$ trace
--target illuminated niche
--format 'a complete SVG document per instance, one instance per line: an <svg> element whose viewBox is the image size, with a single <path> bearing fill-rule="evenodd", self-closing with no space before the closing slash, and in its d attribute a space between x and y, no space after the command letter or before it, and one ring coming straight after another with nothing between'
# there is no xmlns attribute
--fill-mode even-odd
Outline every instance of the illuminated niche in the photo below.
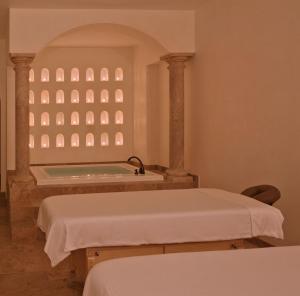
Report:
<svg viewBox="0 0 300 296"><path fill-rule="evenodd" d="M79 147L79 137L78 133L75 133L71 135L71 147Z"/></svg>
<svg viewBox="0 0 300 296"><path fill-rule="evenodd" d="M118 146L122 146L123 144L123 134L121 132L117 132L115 136L115 145Z"/></svg>
<svg viewBox="0 0 300 296"><path fill-rule="evenodd" d="M102 68L100 74L100 80L103 81L109 81L109 73L108 68Z"/></svg>
<svg viewBox="0 0 300 296"><path fill-rule="evenodd" d="M43 134L41 137L41 148L49 148L50 144L49 143L49 136L47 134Z"/></svg>
<svg viewBox="0 0 300 296"><path fill-rule="evenodd" d="M119 110L119 112L118 110L115 114L115 124L119 124L122 125L123 123L123 112Z"/></svg>
<svg viewBox="0 0 300 296"><path fill-rule="evenodd" d="M31 111L29 114L29 126L32 127L34 126L34 115Z"/></svg>
<svg viewBox="0 0 300 296"><path fill-rule="evenodd" d="M75 104L78 103L79 103L79 91L77 90L72 90L71 95L71 103Z"/></svg>
<svg viewBox="0 0 300 296"><path fill-rule="evenodd" d="M101 92L101 103L108 103L109 101L109 91L107 89L103 89Z"/></svg>
<svg viewBox="0 0 300 296"><path fill-rule="evenodd" d="M49 113L47 112L43 112L41 115L41 126L49 126L50 124Z"/></svg>
<svg viewBox="0 0 300 296"><path fill-rule="evenodd" d="M109 146L109 138L108 133L102 133L101 136L101 146Z"/></svg>
<svg viewBox="0 0 300 296"><path fill-rule="evenodd" d="M123 103L123 91L121 89L117 89L115 92L115 102L118 103Z"/></svg>
<svg viewBox="0 0 300 296"><path fill-rule="evenodd" d="M62 112L58 112L56 115L56 125L61 126L65 125L64 124L64 113Z"/></svg>
<svg viewBox="0 0 300 296"><path fill-rule="evenodd" d="M50 97L49 95L49 91L47 90L43 90L41 93L41 104L49 104Z"/></svg>
<svg viewBox="0 0 300 296"><path fill-rule="evenodd" d="M71 118L71 125L79 125L79 113L75 111L73 113L72 111Z"/></svg>
<svg viewBox="0 0 300 296"><path fill-rule="evenodd" d="M115 80L118 81L123 81L123 69L121 68L116 68L115 73Z"/></svg>
<svg viewBox="0 0 300 296"><path fill-rule="evenodd" d="M64 104L64 91L62 90L57 90L56 95L56 104Z"/></svg>
<svg viewBox="0 0 300 296"><path fill-rule="evenodd" d="M86 91L86 103L94 103L94 91L91 89L90 89Z"/></svg>
<svg viewBox="0 0 300 296"><path fill-rule="evenodd" d="M56 137L56 147L60 148L63 147L64 147L64 136L61 134L57 134Z"/></svg>
<svg viewBox="0 0 300 296"><path fill-rule="evenodd" d="M109 115L107 111L102 111L100 117L101 126L102 125L108 125L109 123Z"/></svg>
<svg viewBox="0 0 300 296"><path fill-rule="evenodd" d="M59 82L63 82L64 80L64 69L60 68L59 67L56 71L56 81Z"/></svg>
<svg viewBox="0 0 300 296"><path fill-rule="evenodd" d="M30 69L29 74L29 82L34 82L34 70L32 69Z"/></svg>
<svg viewBox="0 0 300 296"><path fill-rule="evenodd" d="M72 68L71 73L71 81L74 82L78 82L80 78L79 75L79 69L77 68Z"/></svg>
<svg viewBox="0 0 300 296"><path fill-rule="evenodd" d="M92 133L88 133L86 136L86 146L89 147L93 147L94 145L94 135Z"/></svg>
<svg viewBox="0 0 300 296"><path fill-rule="evenodd" d="M34 93L31 89L29 92L29 104L33 105L34 103Z"/></svg>
<svg viewBox="0 0 300 296"><path fill-rule="evenodd" d="M50 78L49 71L47 68L43 68L41 71L41 81L44 82L49 82Z"/></svg>
<svg viewBox="0 0 300 296"><path fill-rule="evenodd" d="M29 136L29 148L32 149L34 148L34 137L31 133Z"/></svg>
<svg viewBox="0 0 300 296"><path fill-rule="evenodd" d="M94 113L92 111L88 111L86 114L86 125L94 125Z"/></svg>
<svg viewBox="0 0 300 296"><path fill-rule="evenodd" d="M86 71L86 81L94 81L94 70L92 68L88 68Z"/></svg>

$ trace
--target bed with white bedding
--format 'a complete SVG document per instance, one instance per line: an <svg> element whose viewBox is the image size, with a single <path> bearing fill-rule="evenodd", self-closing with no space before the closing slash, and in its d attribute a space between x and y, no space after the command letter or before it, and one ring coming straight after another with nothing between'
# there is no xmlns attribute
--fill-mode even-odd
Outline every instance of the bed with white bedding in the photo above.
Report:
<svg viewBox="0 0 300 296"><path fill-rule="evenodd" d="M46 234L46 244L44 249L51 261L52 266L56 265L69 255L74 250L92 247L119 246L129 246L194 242L220 241L263 236L268 236L278 238L283 238L282 226L283 218L281 212L277 209L253 199L248 198L242 195L216 189L196 188L198 189L144 191L65 195L46 198L40 206L38 217L38 225Z"/></svg>
<svg viewBox="0 0 300 296"><path fill-rule="evenodd" d="M293 247L281 247L227 251L220 251L185 253L134 257L110 260L95 265L88 274L85 285L83 296L212 296L300 296L300 246Z"/></svg>

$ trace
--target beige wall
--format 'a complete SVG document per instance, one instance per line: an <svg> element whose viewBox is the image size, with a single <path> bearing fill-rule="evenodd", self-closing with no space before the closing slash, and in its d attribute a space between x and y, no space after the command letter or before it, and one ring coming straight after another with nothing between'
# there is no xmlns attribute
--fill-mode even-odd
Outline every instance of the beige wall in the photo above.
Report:
<svg viewBox="0 0 300 296"><path fill-rule="evenodd" d="M156 40L167 50L171 52L179 52L194 51L195 47L194 29L195 27L195 16L194 11L158 10L125 10L77 9L10 9L10 52L17 53L34 53L38 52L46 46L51 41L56 38L61 34L78 27L93 24L116 24L123 25L141 32L151 37Z"/></svg>
<svg viewBox="0 0 300 296"><path fill-rule="evenodd" d="M300 2L291 0L284 1L252 0L243 1L235 0L210 0L198 9L196 31L197 55L194 61L194 87L193 108L190 115L193 119L192 131L193 143L189 152L193 159L192 171L200 176L201 186L223 188L238 192L249 186L267 183L276 185L282 191L282 199L276 204L285 214L285 233L288 242L300 243L300 189L299 182L300 160L300 79L300 20L299 16Z"/></svg>

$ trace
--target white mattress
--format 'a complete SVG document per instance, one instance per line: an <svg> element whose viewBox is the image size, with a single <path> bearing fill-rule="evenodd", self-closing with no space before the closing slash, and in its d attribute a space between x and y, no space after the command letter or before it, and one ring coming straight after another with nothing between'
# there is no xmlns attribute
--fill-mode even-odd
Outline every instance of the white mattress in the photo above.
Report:
<svg viewBox="0 0 300 296"><path fill-rule="evenodd" d="M182 253L134 257L110 260L95 265L88 274L85 285L83 296L213 296L300 296L300 246L294 247L286 247L240 250L191 253Z"/></svg>
<svg viewBox="0 0 300 296"><path fill-rule="evenodd" d="M42 202L38 216L38 225L46 234L46 244L44 249L51 261L53 267L69 255L71 251L76 249L97 246L121 246L151 244L174 243L226 240L254 237L262 235L283 238L282 227L283 217L278 209L241 195L215 189L185 189L183 190L171 190L84 194L56 196L47 198Z"/></svg>

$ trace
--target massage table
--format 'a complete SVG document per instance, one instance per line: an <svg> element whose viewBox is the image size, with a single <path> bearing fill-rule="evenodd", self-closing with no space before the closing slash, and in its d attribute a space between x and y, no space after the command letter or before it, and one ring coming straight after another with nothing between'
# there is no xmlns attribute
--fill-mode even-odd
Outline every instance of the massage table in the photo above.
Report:
<svg viewBox="0 0 300 296"><path fill-rule="evenodd" d="M233 249L244 247L244 239L263 236L283 238L282 226L283 220L281 212L276 208L238 194L216 189L196 188L198 189L122 192L87 194L79 194L55 196L44 199L40 207L37 224L46 235L46 243L44 249L51 261L51 265L55 266L72 253L72 257L75 267L77 280L83 282L88 272L96 263L109 259L120 257L206 250Z"/></svg>
<svg viewBox="0 0 300 296"><path fill-rule="evenodd" d="M254 249L201 252L146 256L116 259L103 262L96 265L92 268L87 277L84 289L83 296L212 296L300 296L300 246L292 247L279 247Z"/></svg>

